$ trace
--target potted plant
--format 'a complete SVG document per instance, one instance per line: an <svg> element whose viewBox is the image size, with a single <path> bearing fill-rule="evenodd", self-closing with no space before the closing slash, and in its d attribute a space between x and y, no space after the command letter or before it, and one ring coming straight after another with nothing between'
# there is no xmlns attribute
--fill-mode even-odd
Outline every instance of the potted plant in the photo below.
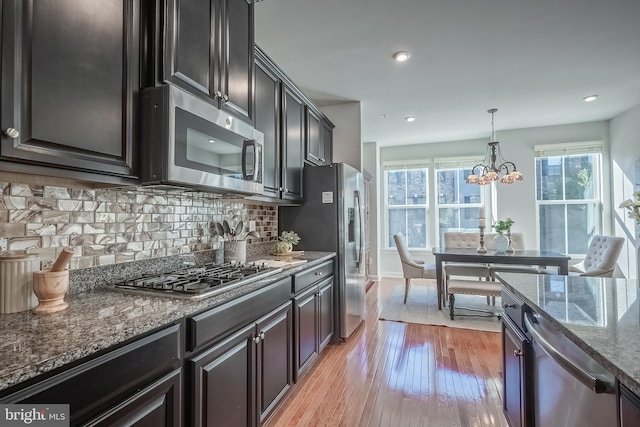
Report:
<svg viewBox="0 0 640 427"><path fill-rule="evenodd" d="M499 220L492 226L498 234L494 238L494 244L496 252L513 252L513 249L510 248L510 231L511 227L515 222L509 217L504 220ZM507 236L503 235L506 231Z"/></svg>
<svg viewBox="0 0 640 427"><path fill-rule="evenodd" d="M279 236L279 240L276 244L274 250L277 255L281 255L289 253L292 251L294 245L297 245L301 240L299 236L296 232L292 231L282 231L281 235Z"/></svg>

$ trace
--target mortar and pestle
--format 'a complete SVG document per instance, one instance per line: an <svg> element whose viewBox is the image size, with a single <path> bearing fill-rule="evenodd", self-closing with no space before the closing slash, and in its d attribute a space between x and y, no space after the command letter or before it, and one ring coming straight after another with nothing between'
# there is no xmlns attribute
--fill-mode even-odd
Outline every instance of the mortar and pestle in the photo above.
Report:
<svg viewBox="0 0 640 427"><path fill-rule="evenodd" d="M54 263L50 268L33 273L33 290L39 300L39 304L31 311L35 314L49 314L67 309L69 305L64 299L69 286L69 270L66 268L74 253L73 247L66 247L62 251Z"/></svg>

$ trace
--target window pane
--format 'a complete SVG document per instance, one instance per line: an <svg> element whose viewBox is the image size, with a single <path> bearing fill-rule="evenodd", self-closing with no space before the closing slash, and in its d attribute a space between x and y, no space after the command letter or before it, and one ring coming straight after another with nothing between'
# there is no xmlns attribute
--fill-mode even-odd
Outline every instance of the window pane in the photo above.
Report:
<svg viewBox="0 0 640 427"><path fill-rule="evenodd" d="M388 205L406 205L406 175L404 170L400 171L387 171L388 195Z"/></svg>
<svg viewBox="0 0 640 427"><path fill-rule="evenodd" d="M480 203L481 199L480 192L481 186L474 184L466 184L466 176L471 175L471 169L459 169L458 172L458 179L459 187L460 199L459 203L468 204L473 204Z"/></svg>
<svg viewBox="0 0 640 427"><path fill-rule="evenodd" d="M455 170L439 170L437 176L438 174L438 204L451 204L458 203L458 192L456 180L456 175Z"/></svg>
<svg viewBox="0 0 640 427"><path fill-rule="evenodd" d="M389 229L388 243L389 247L395 247L395 242L393 238L394 234L400 233L406 236L406 209L400 209L397 208L393 209L388 209L388 231Z"/></svg>
<svg viewBox="0 0 640 427"><path fill-rule="evenodd" d="M460 227L467 229L478 229L478 222L479 208L469 208L465 207L459 209L460 213L459 218L460 216Z"/></svg>
<svg viewBox="0 0 640 427"><path fill-rule="evenodd" d="M593 167L594 155L584 155L582 156L567 156L564 161L565 169L565 188L566 200L574 200L591 199L594 197L593 184Z"/></svg>
<svg viewBox="0 0 640 427"><path fill-rule="evenodd" d="M426 248L426 209L407 209L407 238L408 246L412 248Z"/></svg>
<svg viewBox="0 0 640 427"><path fill-rule="evenodd" d="M565 244L565 205L539 205L540 250L554 251L562 253L566 253Z"/></svg>
<svg viewBox="0 0 640 427"><path fill-rule="evenodd" d="M427 203L426 180L426 169L418 169L414 170L410 170L406 171L407 175L407 200L406 205L419 204L423 205Z"/></svg>
<svg viewBox="0 0 640 427"><path fill-rule="evenodd" d="M568 254L584 254L587 252L590 239L596 233L595 224L595 204L572 204L567 206L567 223L568 245Z"/></svg>
<svg viewBox="0 0 640 427"><path fill-rule="evenodd" d="M536 166L537 200L562 200L563 196L562 157L551 157L547 158L536 158Z"/></svg>

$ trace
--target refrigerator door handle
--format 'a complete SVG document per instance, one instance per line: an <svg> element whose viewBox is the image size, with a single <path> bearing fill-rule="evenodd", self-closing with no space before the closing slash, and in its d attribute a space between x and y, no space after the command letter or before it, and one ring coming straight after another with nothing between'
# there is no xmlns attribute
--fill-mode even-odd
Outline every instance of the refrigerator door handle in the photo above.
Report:
<svg viewBox="0 0 640 427"><path fill-rule="evenodd" d="M354 193L356 202L357 218L358 224L353 228L358 231L358 235L355 239L356 245L356 268L360 268L359 267L362 260L363 240L363 231L362 210L360 197L360 193L357 189Z"/></svg>

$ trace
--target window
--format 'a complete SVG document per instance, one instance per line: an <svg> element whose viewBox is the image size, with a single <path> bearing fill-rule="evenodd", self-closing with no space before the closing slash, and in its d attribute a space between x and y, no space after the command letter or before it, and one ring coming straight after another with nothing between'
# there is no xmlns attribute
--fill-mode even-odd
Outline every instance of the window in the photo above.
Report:
<svg viewBox="0 0 640 427"><path fill-rule="evenodd" d="M570 149L565 151L571 154L559 155L548 155L550 150L541 150L536 146L536 196L537 202L540 249L578 255L586 254L591 238L600 231L600 222L599 215L601 202L599 189L601 156L599 152L589 152L581 154L572 154ZM589 151L599 151L599 146L593 146ZM552 149L550 154L555 154Z"/></svg>
<svg viewBox="0 0 640 427"><path fill-rule="evenodd" d="M406 168L402 166L386 165L385 170L386 214L387 242L386 247L391 248L395 247L393 235L399 233L403 234L409 248L427 248L427 216L428 210L427 167L420 167Z"/></svg>
<svg viewBox="0 0 640 427"><path fill-rule="evenodd" d="M471 172L471 167L467 168L442 168L436 170L437 182L436 202L439 221L438 231L439 233L439 246L444 248L444 233L447 231L459 231L467 229L478 230L478 225L479 207L483 205L482 187L476 184L466 184L466 178Z"/></svg>

